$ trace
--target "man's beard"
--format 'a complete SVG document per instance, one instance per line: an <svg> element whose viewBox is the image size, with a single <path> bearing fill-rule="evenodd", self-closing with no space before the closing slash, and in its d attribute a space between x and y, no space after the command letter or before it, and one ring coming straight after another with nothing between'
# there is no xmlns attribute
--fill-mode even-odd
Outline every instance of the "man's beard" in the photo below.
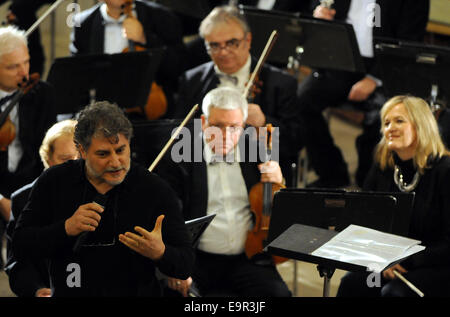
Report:
<svg viewBox="0 0 450 317"><path fill-rule="evenodd" d="M89 161L85 161L86 170L89 177L93 179L100 180L105 183L111 186L116 186L122 183L126 176L130 168L130 165L126 166L122 166L118 168L109 168L100 173L99 173L92 168L88 162ZM117 181L105 179L103 176L105 173L110 172L118 171L120 170L125 170L126 172L124 177Z"/></svg>

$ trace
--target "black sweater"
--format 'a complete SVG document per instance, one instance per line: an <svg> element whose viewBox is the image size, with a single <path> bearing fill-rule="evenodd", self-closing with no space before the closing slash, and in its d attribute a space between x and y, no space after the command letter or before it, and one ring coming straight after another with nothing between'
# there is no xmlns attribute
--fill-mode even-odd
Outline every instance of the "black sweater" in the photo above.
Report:
<svg viewBox="0 0 450 317"><path fill-rule="evenodd" d="M80 205L92 201L97 193L94 187L87 181L84 171L84 160L78 160L65 163L48 169L36 182L32 189L29 202L18 220L12 243L12 251L18 260L45 258L49 260L49 271L54 296L160 296L160 287L155 275L155 268L158 267L162 273L175 277L185 279L190 276L194 259L191 243L180 208L180 204L171 188L164 181L141 166L133 164L124 181L108 192L108 197L100 224L95 233L105 224L102 236L96 237L104 244L115 238L114 246L82 247L80 252L76 254L72 251L76 237L69 237L65 231L64 223L76 210ZM162 225L162 235L166 248L162 259L156 262L140 255L118 241L118 235L127 231L134 232L134 226L141 226L149 231L153 230L156 218L161 214L165 215ZM73 263L78 264L81 272L81 287L70 287L67 282Z"/></svg>
<svg viewBox="0 0 450 317"><path fill-rule="evenodd" d="M441 266L450 264L450 156L445 156L441 158L434 160L431 167L425 170L424 174L420 178L419 182L415 190L415 197L409 233L410 238L421 240L426 249L405 260L402 264L408 269L419 267ZM398 192L399 190L394 181L393 177L394 169L386 168L383 172L378 165L374 165L370 171L363 187L364 190ZM400 166L406 182L409 183L412 179L415 172L412 161L402 161L396 158L396 163Z"/></svg>

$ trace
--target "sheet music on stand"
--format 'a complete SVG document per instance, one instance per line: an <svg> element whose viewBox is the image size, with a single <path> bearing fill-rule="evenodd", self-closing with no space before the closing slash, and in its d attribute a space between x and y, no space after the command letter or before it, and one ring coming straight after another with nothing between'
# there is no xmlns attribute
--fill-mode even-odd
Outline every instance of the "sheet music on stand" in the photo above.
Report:
<svg viewBox="0 0 450 317"><path fill-rule="evenodd" d="M367 271L366 266L349 261L330 258L313 253L351 225L356 225L384 232L394 233L399 236L406 236L409 231L411 212L415 194L411 193L387 192L348 192L343 190L286 188L279 191L274 195L272 213L269 227L267 252L274 255L317 264L320 276L324 277L323 296L329 296L329 282L336 268L349 271ZM334 252L323 248L322 251L330 253ZM328 229L333 226L337 231ZM403 254L406 258L409 254Z"/></svg>
<svg viewBox="0 0 450 317"><path fill-rule="evenodd" d="M252 33L252 42L251 53L256 56L260 55L269 35L274 30L279 31L279 36L266 61L278 65L286 65L293 59L297 60L298 64L307 66L312 68L353 72L365 73L365 66L359 50L354 30L352 25L338 21L330 21L301 16L284 12L263 10L248 6L240 6L252 30L258 30Z"/></svg>
<svg viewBox="0 0 450 317"><path fill-rule="evenodd" d="M401 260L411 255L420 252L426 248L420 245L421 241L386 233L357 225L350 225L312 253L311 255L348 263L364 266L375 273L379 273L391 264Z"/></svg>

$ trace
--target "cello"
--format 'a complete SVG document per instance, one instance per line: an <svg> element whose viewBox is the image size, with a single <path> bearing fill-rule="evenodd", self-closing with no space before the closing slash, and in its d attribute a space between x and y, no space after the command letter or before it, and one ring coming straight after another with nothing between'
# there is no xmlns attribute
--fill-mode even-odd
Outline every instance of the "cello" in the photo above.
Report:
<svg viewBox="0 0 450 317"><path fill-rule="evenodd" d="M154 120L159 118L166 113L168 104L167 99L162 87L153 81L151 86L149 95L145 107L132 107L125 110L130 113L135 113L144 114L148 120ZM128 17L135 18L132 11L133 10L134 0L127 0L122 6L122 13ZM128 42L129 43L128 48L123 51L124 53L128 52L141 51L146 50L146 48L139 45L130 39Z"/></svg>

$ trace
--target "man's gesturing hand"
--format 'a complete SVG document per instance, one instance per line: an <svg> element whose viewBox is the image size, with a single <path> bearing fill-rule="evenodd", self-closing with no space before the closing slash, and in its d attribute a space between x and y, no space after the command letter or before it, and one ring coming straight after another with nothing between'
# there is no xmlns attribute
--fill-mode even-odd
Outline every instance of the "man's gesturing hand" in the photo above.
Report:
<svg viewBox="0 0 450 317"><path fill-rule="evenodd" d="M138 226L134 228L140 235L134 233L128 232L119 235L119 241L138 253L153 260L159 260L163 255L165 251L165 246L162 240L162 235L161 231L164 215L160 215L156 220L155 226L153 231L149 232L143 228Z"/></svg>
<svg viewBox="0 0 450 317"><path fill-rule="evenodd" d="M98 226L101 219L100 213L104 211L103 207L96 203L92 202L79 206L73 215L65 221L65 228L67 235L72 236L76 236L85 231L94 231Z"/></svg>

